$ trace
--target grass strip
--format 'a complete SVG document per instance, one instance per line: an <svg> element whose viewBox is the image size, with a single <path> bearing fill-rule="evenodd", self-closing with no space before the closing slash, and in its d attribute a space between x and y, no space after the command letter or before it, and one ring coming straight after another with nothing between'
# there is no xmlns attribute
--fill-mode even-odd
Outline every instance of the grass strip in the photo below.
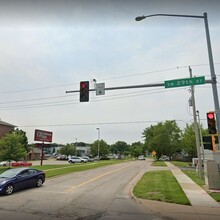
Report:
<svg viewBox="0 0 220 220"><path fill-rule="evenodd" d="M174 166L181 167L185 167L183 168L187 167L191 167L191 163L187 162L179 161L170 161Z"/></svg>
<svg viewBox="0 0 220 220"><path fill-rule="evenodd" d="M188 199L176 179L173 175L171 171L153 171L149 172L146 172L142 177L138 183L136 185L133 190L134 195L139 198L153 200L186 205L190 205L190 203Z"/></svg>
<svg viewBox="0 0 220 220"><path fill-rule="evenodd" d="M153 161L152 164L152 166L167 166L164 161Z"/></svg>

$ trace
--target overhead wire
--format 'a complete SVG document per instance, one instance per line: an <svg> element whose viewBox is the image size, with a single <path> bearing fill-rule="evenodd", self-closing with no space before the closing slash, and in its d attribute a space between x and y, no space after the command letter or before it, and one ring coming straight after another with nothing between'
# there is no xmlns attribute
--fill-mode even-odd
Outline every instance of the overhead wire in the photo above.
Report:
<svg viewBox="0 0 220 220"><path fill-rule="evenodd" d="M77 104L78 102L79 101L69 100L56 100L58 101L51 102L41 103L43 102L37 103L33 103L29 104L21 105L4 106L0 107L1 110L22 109L20 108L31 108L48 107L53 106L68 105ZM96 99L92 98L91 100L92 102L101 101L106 101L116 99L127 98L135 96L141 96L149 94L154 94L158 93L165 92L165 90L159 91L163 89L159 88L156 88L158 89L154 89L146 91L127 93L125 93L114 95L109 96L102 99L103 98ZM65 95L61 96L55 96L39 98L10 101L0 102L0 105L10 104L19 103L26 102L24 103L30 102L34 102L38 101L65 98L74 97L71 95ZM159 72L167 71L177 69L175 68L170 68L168 69L158 70L154 71L150 71L145 73L135 74L123 76L114 77L107 79L105 80L107 80L126 77L137 76ZM16 92L20 91L24 92L25 91L29 91L39 89L54 88L62 86L66 86L64 85L59 85L61 86L47 87L42 87L33 89L21 90L16 90L11 92ZM209 65L207 64L199 64L195 65L190 65L193 66L200 66ZM180 67L176 67L179 68L185 68L189 66L182 66ZM208 88L203 86L202 88ZM65 84L68 85L73 85L71 84ZM216 63L216 64L220 64L220 63ZM173 88L172 91L174 90Z"/></svg>

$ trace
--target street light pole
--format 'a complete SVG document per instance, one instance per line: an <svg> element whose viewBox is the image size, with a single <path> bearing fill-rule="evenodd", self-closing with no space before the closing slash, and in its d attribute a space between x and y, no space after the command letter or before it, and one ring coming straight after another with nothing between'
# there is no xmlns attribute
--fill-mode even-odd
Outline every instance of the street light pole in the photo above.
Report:
<svg viewBox="0 0 220 220"><path fill-rule="evenodd" d="M204 19L205 28L207 44L209 61L210 71L212 82L213 99L214 99L215 112L217 121L217 127L219 134L220 132L220 112L218 95L217 86L216 74L215 73L214 65L212 53L211 42L210 38L208 22L207 13L204 13L203 16L187 15L169 14L155 14L144 16L139 16L135 18L136 21L140 21L146 18L156 16L166 16L179 17L196 18L200 18ZM218 134L218 138L220 144L220 137ZM219 150L219 147L218 148Z"/></svg>
<svg viewBox="0 0 220 220"><path fill-rule="evenodd" d="M100 128L96 128L98 131L98 159L99 161L100 148Z"/></svg>

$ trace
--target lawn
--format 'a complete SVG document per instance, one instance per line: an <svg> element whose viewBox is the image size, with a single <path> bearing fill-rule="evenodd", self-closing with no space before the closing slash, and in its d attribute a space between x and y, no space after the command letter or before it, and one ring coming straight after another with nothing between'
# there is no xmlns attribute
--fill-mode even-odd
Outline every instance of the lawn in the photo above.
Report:
<svg viewBox="0 0 220 220"><path fill-rule="evenodd" d="M167 166L164 161L159 161L157 160L152 162L152 166Z"/></svg>
<svg viewBox="0 0 220 220"><path fill-rule="evenodd" d="M173 175L171 171L152 171L150 172L146 172L142 177L135 187L134 186L133 192L136 197L144 199L154 200L172 203L187 205L191 205L188 199L177 181Z"/></svg>

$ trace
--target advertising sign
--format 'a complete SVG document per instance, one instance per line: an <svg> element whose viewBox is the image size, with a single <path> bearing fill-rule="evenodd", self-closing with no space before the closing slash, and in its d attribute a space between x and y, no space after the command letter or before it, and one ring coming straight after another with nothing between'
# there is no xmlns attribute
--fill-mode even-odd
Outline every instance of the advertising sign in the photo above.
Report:
<svg viewBox="0 0 220 220"><path fill-rule="evenodd" d="M35 133L34 138L35 141L52 142L52 132L48 131L40 130L35 129Z"/></svg>

